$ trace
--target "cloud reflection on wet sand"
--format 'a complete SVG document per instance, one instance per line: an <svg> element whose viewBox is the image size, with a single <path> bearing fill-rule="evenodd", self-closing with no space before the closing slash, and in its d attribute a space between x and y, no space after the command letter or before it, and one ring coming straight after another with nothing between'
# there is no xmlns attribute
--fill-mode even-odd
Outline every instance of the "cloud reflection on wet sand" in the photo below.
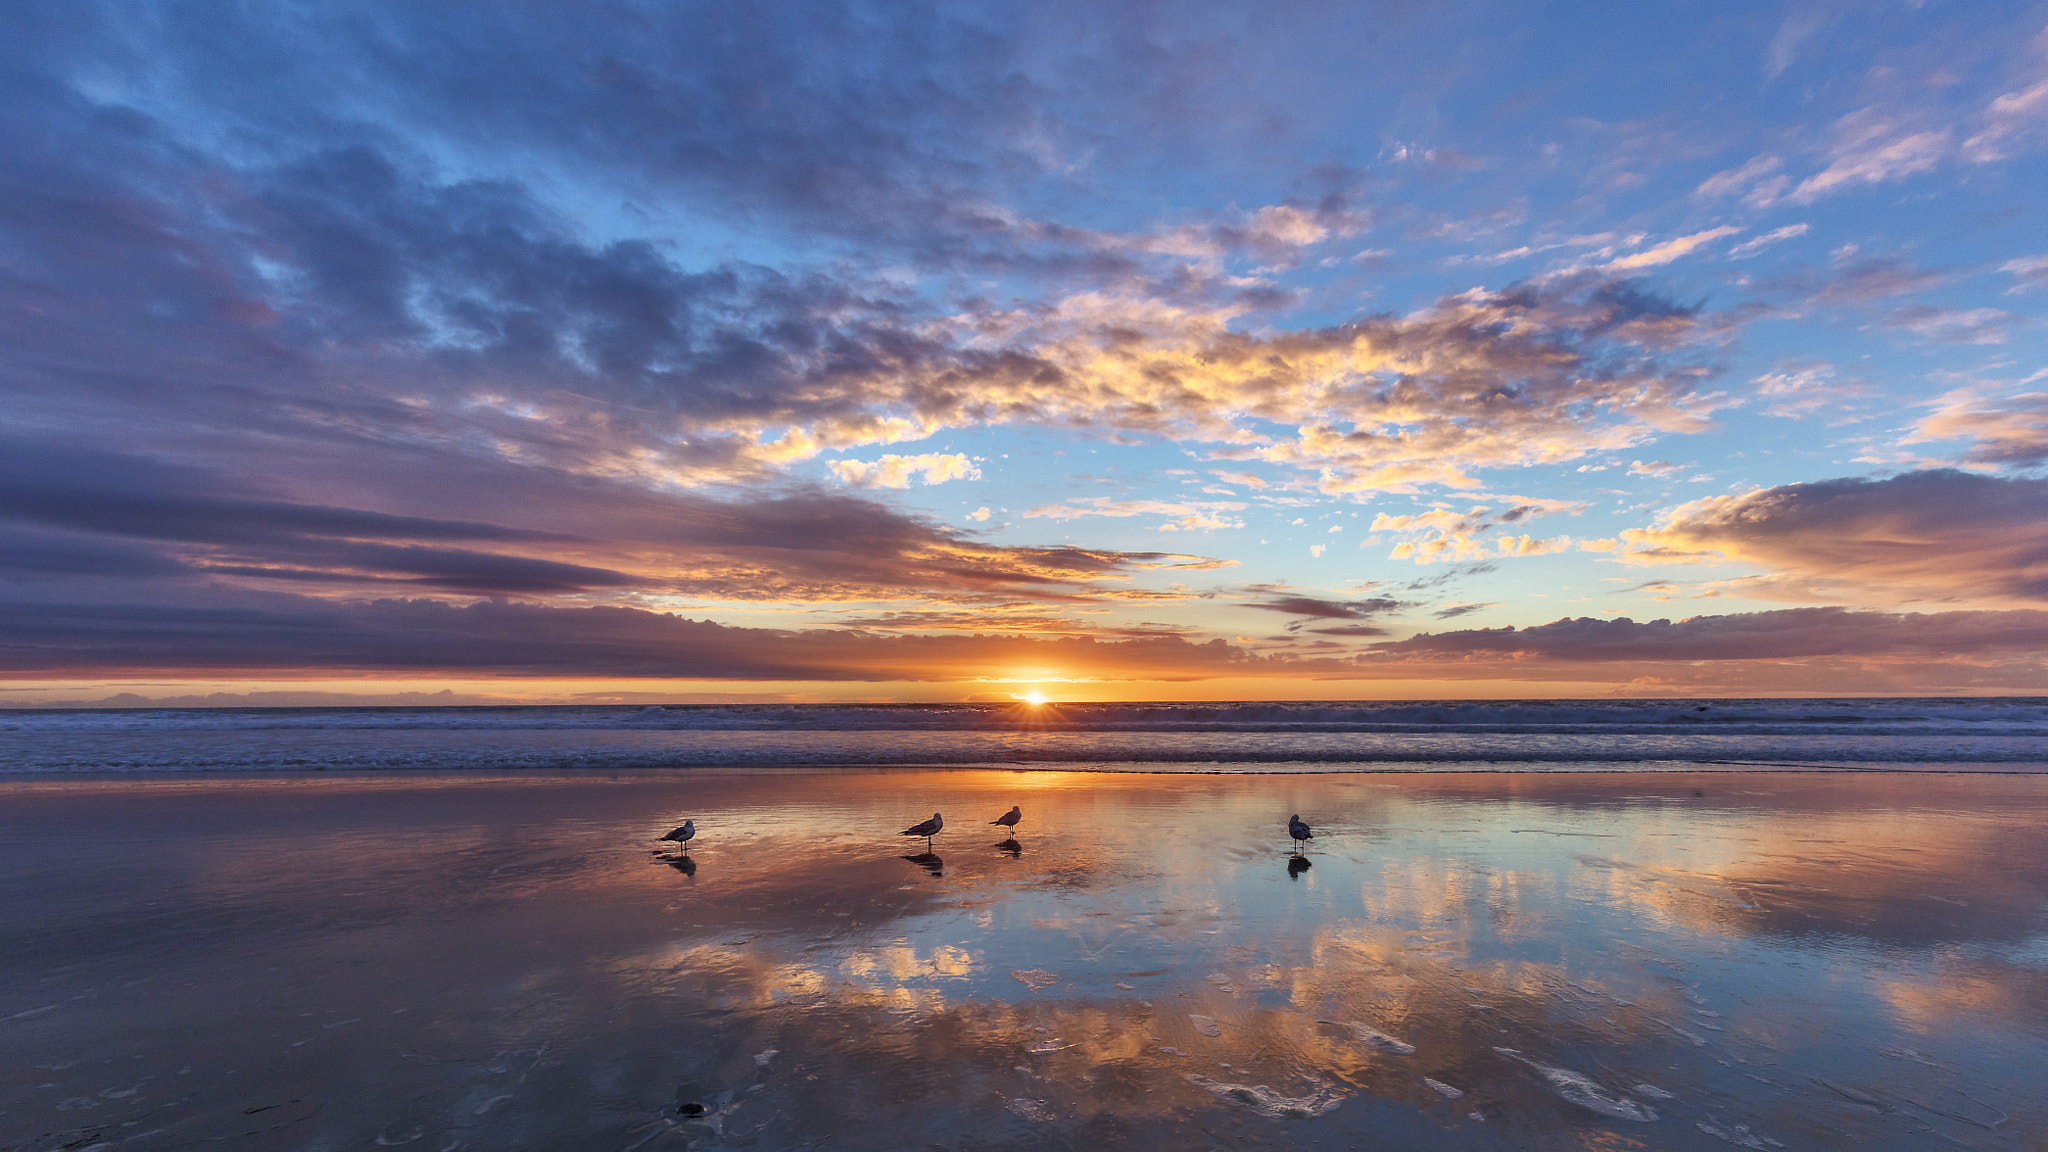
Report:
<svg viewBox="0 0 2048 1152"><path fill-rule="evenodd" d="M1514 1147L2028 1146L2048 1121L2034 1076L2048 1050L2043 948L2048 858L2037 842L2048 782L2026 778L1785 775L1118 777L1042 773L901 771L5 784L5 986L33 991L0 1005L16 1056L0 1089L0 1133L10 1148L239 1138L254 1145L919 1147L1207 1146L1316 1141ZM965 829L938 837L939 870L904 861L893 831L936 806ZM701 829L689 875L654 857L652 839L689 814ZM1014 803L1031 818L1015 856L968 818ZM1309 870L1289 871L1284 819L1298 809L1319 829Z"/></svg>

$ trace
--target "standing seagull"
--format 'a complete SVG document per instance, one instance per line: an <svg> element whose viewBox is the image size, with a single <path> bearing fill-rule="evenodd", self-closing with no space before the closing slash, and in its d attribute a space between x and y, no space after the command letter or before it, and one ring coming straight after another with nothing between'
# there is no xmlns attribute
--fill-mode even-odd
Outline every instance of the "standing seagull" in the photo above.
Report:
<svg viewBox="0 0 2048 1152"><path fill-rule="evenodd" d="M1300 819L1299 814L1291 815L1288 824L1288 829L1298 852L1303 842L1313 839L1310 827Z"/></svg>
<svg viewBox="0 0 2048 1152"><path fill-rule="evenodd" d="M931 849L931 837L943 829L943 823L941 815L935 812L932 818L917 824L903 831L900 835L909 836L924 836L927 840L927 851Z"/></svg>
<svg viewBox="0 0 2048 1152"><path fill-rule="evenodd" d="M1014 805L1011 810L989 823L993 825L998 825L1013 830L1021 820L1021 808Z"/></svg>
<svg viewBox="0 0 2048 1152"><path fill-rule="evenodd" d="M661 837L661 841L677 841L686 855L688 850L688 842L695 837L696 833L693 820L687 820L684 824Z"/></svg>

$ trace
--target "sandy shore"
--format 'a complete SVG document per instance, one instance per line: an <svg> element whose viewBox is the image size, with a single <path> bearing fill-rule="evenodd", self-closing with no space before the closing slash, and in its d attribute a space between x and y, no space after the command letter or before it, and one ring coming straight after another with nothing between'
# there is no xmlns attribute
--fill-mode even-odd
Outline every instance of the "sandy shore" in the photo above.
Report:
<svg viewBox="0 0 2048 1152"><path fill-rule="evenodd" d="M598 775L318 776L134 782L0 780L0 1148L514 1148L1497 1147L2036 1147L2048 1134L2047 779L2007 777L1637 775L1179 777L896 770ZM702 830L687 867L654 856L652 839L689 815ZM892 833L937 809L949 822L931 854ZM1291 858L1283 822L1298 811L1318 829L1307 856ZM1014 803L1025 813L1014 844L984 824Z"/></svg>

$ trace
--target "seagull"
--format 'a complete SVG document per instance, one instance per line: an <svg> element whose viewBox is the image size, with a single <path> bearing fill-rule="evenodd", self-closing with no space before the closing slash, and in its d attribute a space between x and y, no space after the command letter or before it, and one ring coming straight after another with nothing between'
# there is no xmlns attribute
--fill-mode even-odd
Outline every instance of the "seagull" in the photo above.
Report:
<svg viewBox="0 0 2048 1152"><path fill-rule="evenodd" d="M1301 820L1298 814L1291 816L1287 826L1298 852L1302 842L1313 839L1310 827Z"/></svg>
<svg viewBox="0 0 2048 1152"><path fill-rule="evenodd" d="M927 851L931 846L931 837L938 833L943 827L943 823L941 815L935 811L931 819L919 823L903 831L900 835L909 836L924 836L927 840Z"/></svg>
<svg viewBox="0 0 2048 1152"><path fill-rule="evenodd" d="M684 852L688 852L688 842L695 837L696 833L693 820L686 820L685 823L660 838L661 841L673 841L678 842Z"/></svg>
<svg viewBox="0 0 2048 1152"><path fill-rule="evenodd" d="M1014 805L1009 811L995 820L991 821L990 824L1003 826L1008 829L1014 829L1021 820L1021 808Z"/></svg>

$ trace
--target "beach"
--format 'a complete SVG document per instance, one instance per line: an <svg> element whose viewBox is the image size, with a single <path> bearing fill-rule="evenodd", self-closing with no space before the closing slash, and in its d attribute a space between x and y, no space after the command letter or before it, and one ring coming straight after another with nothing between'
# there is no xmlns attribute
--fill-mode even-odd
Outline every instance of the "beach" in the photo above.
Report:
<svg viewBox="0 0 2048 1152"><path fill-rule="evenodd" d="M841 1148L1291 1147L2030 1148L2048 1135L2047 777L1979 774L1686 772L1175 775L1054 771L730 767L686 770L9 776L0 780L0 1050L0 1148ZM686 861L656 838L688 816L700 830ZM932 845L895 833L937 810L947 823ZM1298 811L1316 836L1296 857L1284 825ZM1016 804L1024 814L1014 840L986 823Z"/></svg>

